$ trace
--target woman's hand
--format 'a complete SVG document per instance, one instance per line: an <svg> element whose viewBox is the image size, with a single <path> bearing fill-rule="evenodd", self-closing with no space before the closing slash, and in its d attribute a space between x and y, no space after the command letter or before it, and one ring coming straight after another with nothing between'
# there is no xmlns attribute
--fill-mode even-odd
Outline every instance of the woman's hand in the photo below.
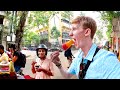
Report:
<svg viewBox="0 0 120 90"><path fill-rule="evenodd" d="M53 76L52 72L41 67L35 69L37 70L35 71L40 72L44 72L46 74L50 76Z"/></svg>
<svg viewBox="0 0 120 90"><path fill-rule="evenodd" d="M36 61L32 61L32 64L30 65L34 66L37 62Z"/></svg>
<svg viewBox="0 0 120 90"><path fill-rule="evenodd" d="M43 71L44 73L45 69L39 66L40 67L37 67L35 68L37 72L39 72Z"/></svg>
<svg viewBox="0 0 120 90"><path fill-rule="evenodd" d="M36 73L35 69L34 65L35 67L36 62L34 61L32 61L31 66L32 64L31 71L32 69L32 73Z"/></svg>

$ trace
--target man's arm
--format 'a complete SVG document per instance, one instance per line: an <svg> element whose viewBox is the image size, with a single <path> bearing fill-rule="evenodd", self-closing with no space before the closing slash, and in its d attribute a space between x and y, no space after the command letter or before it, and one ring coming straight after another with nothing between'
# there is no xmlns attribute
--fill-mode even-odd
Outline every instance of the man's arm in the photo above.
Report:
<svg viewBox="0 0 120 90"><path fill-rule="evenodd" d="M16 56L15 55L12 59L13 62L17 62L15 61L19 58Z"/></svg>
<svg viewBox="0 0 120 90"><path fill-rule="evenodd" d="M65 71L61 64L61 62L59 58L59 52L57 51L53 52L51 55L51 59L53 63L57 66L60 71L60 72L64 78L68 78L67 79L72 77L73 75L68 73L66 70Z"/></svg>
<svg viewBox="0 0 120 90"><path fill-rule="evenodd" d="M60 67L58 67L60 71L60 72L64 78L68 79L72 77L73 75L69 73L65 70L64 69L61 65Z"/></svg>

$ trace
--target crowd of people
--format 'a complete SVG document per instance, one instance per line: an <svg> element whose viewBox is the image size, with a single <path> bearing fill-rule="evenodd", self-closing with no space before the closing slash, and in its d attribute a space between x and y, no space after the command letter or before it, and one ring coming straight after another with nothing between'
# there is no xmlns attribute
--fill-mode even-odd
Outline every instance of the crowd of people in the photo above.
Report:
<svg viewBox="0 0 120 90"><path fill-rule="evenodd" d="M53 65L54 64L57 66L60 72L64 77L65 78L70 78L74 75L75 75L79 78L77 79L120 79L120 63L117 57L118 53L114 53L98 47L94 42L93 44L93 39L97 29L97 26L95 20L90 17L82 16L77 16L71 23L71 29L69 33L69 35L74 41L74 45L78 50L74 57L71 51L71 47L65 51L64 50L64 55L68 61L69 65L67 70L64 69L60 59L59 56L60 55L59 51L55 51L51 53L50 58L47 57L48 49L46 45L45 44L41 44L37 47L36 52L36 56L37 56L36 60L32 61L31 64L31 71L34 75L34 77L30 79L51 79L51 77L53 77L55 73ZM20 63L21 59L21 57L19 53L16 49L16 48L15 44L11 44L8 49L9 52L5 51L3 45L0 45L0 62L5 61L3 62L8 62L12 61L14 64L15 71L16 73L20 71L22 67Z"/></svg>

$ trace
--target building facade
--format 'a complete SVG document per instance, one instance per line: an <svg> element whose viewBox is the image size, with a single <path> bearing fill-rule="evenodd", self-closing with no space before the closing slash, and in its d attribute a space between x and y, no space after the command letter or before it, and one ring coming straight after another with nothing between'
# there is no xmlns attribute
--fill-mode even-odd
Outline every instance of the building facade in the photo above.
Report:
<svg viewBox="0 0 120 90"><path fill-rule="evenodd" d="M58 37L58 41L60 45L60 46L65 42L69 40L70 40L69 34L70 28L70 22L68 20L64 19L63 20L60 14L56 14L55 16L49 19L49 30L48 31L49 35L48 33L49 38L49 42L54 43L55 43L56 40L51 38L50 35L51 37L51 30L54 25L55 25L60 32L60 37Z"/></svg>
<svg viewBox="0 0 120 90"><path fill-rule="evenodd" d="M116 18L114 18L112 22L113 26L113 29L111 34L112 44L111 42L112 45L111 46L113 51L115 51L119 52L119 61L120 59L120 17Z"/></svg>

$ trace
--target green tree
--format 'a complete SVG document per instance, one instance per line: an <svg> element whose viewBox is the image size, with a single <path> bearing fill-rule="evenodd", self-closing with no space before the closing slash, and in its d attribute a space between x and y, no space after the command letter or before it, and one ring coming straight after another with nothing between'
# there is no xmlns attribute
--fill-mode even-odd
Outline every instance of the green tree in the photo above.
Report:
<svg viewBox="0 0 120 90"><path fill-rule="evenodd" d="M71 11L62 11L61 15L63 19L66 19L70 21L73 17L73 12Z"/></svg>
<svg viewBox="0 0 120 90"><path fill-rule="evenodd" d="M51 38L58 39L59 36L60 38L60 31L57 31L59 30L55 27L57 26L53 26L53 28L51 30Z"/></svg>
<svg viewBox="0 0 120 90"><path fill-rule="evenodd" d="M15 43L17 47L17 50L20 50L21 46L22 38L23 38L24 28L26 20L28 13L28 11L19 11L20 17L20 21L19 19L18 25L15 31L16 38Z"/></svg>
<svg viewBox="0 0 120 90"><path fill-rule="evenodd" d="M66 20L70 21L70 20L73 16L73 15L72 11L54 11L56 12L52 12L52 16L54 19L54 25L52 29L51 30L51 37L57 39L58 39L59 36L60 38L60 32L61 31L57 30L55 19L54 17L56 14L60 14L62 19L66 19ZM59 17L58 16L58 18L59 18Z"/></svg>
<svg viewBox="0 0 120 90"><path fill-rule="evenodd" d="M54 11L30 11L30 15L28 19L28 24L31 24L31 27L38 27L39 30L41 25L43 27L48 26L49 19L51 15L52 15Z"/></svg>
<svg viewBox="0 0 120 90"><path fill-rule="evenodd" d="M25 29L24 34L23 38L24 36L24 41L23 39L24 43L23 41L23 46L27 46L25 47L31 46L31 44L35 44L33 45L38 46L40 42L40 38L39 34L36 33L29 30L30 29Z"/></svg>
<svg viewBox="0 0 120 90"><path fill-rule="evenodd" d="M41 27L43 28L42 31L44 29L48 29L49 25L48 27L49 23L48 25L49 21L49 19L51 15L52 15L54 11L30 11L30 16L28 17L28 21L29 29L36 27L37 27L38 30L41 31ZM40 36L40 42L43 42L48 41L48 36L44 35L46 36Z"/></svg>
<svg viewBox="0 0 120 90"><path fill-rule="evenodd" d="M15 34L16 39L15 37L15 43L17 47L17 50L20 50L21 46L21 42L23 37L24 29L25 24L28 12L29 11L5 11L6 15L6 19L9 21L9 25L4 28L9 29L10 32L7 34L11 36L13 34ZM12 42L12 39L11 40Z"/></svg>
<svg viewBox="0 0 120 90"><path fill-rule="evenodd" d="M103 37L103 35L101 31L99 30L96 31L96 36L98 37L99 41L101 41Z"/></svg>
<svg viewBox="0 0 120 90"><path fill-rule="evenodd" d="M102 18L106 23L107 25L107 29L108 29L106 33L109 39L110 39L110 35L112 31L112 25L113 27L112 22L112 21L115 17L116 18L120 16L120 11L100 11Z"/></svg>
<svg viewBox="0 0 120 90"><path fill-rule="evenodd" d="M30 41L26 38L31 37L33 36L29 36L33 34L31 34L26 36L25 34L27 31L25 30L29 29L27 30L30 30L35 27L38 27L39 30L42 25L43 28L47 28L45 27L48 26L49 19L51 15L57 14L61 12L62 12L62 14L63 16L61 17L68 18L66 17L70 18L67 16L70 16L69 11L64 11L66 12L62 11L29 11L30 12L30 16L28 17L27 18L28 12L28 11L5 11L6 13L6 18L11 21L8 23L10 23L9 26L5 27L6 28L10 29L10 34L13 33L15 33L16 38L15 42L18 48L18 50L20 50L21 44L23 45L26 45L26 42L30 42L34 42L34 40L32 41L32 40ZM59 36L59 32L58 30L53 33L55 33L54 36L55 38ZM33 37L37 37L36 38L35 42L38 42L36 41L42 39L41 37L40 39L39 35L35 36L34 34ZM27 41L24 43L22 44L22 41L22 40L24 36L24 41ZM47 38L49 37L44 37L43 39L46 40L48 40ZM28 22L25 26L26 19ZM24 28L28 28L26 29ZM38 36L39 38L38 40Z"/></svg>
<svg viewBox="0 0 120 90"><path fill-rule="evenodd" d="M48 26L49 24L48 25L49 22L49 18L52 17L53 17L57 14L61 14L62 18L64 18L68 19L72 17L72 13L69 11L30 11L29 15L27 19L28 19L27 22L28 20L28 24L25 26L27 30L31 30L32 28L37 27L38 30L41 31L41 27L43 27L42 31L43 29L47 29L45 28L50 26ZM58 38L60 35L59 29L58 31L56 27L54 27L52 29L52 33L54 34L53 37L57 39L58 39ZM40 36L39 39L40 40L39 43L41 42L42 43L48 41L48 36L46 35L43 36L42 34L41 36L39 32L38 36ZM27 35L25 38L24 36L25 41L27 41L26 37L27 39ZM55 26L56 26L56 22L54 22ZM30 41L33 42L35 41ZM24 31L26 31L25 29ZM31 37L30 35L29 37Z"/></svg>

